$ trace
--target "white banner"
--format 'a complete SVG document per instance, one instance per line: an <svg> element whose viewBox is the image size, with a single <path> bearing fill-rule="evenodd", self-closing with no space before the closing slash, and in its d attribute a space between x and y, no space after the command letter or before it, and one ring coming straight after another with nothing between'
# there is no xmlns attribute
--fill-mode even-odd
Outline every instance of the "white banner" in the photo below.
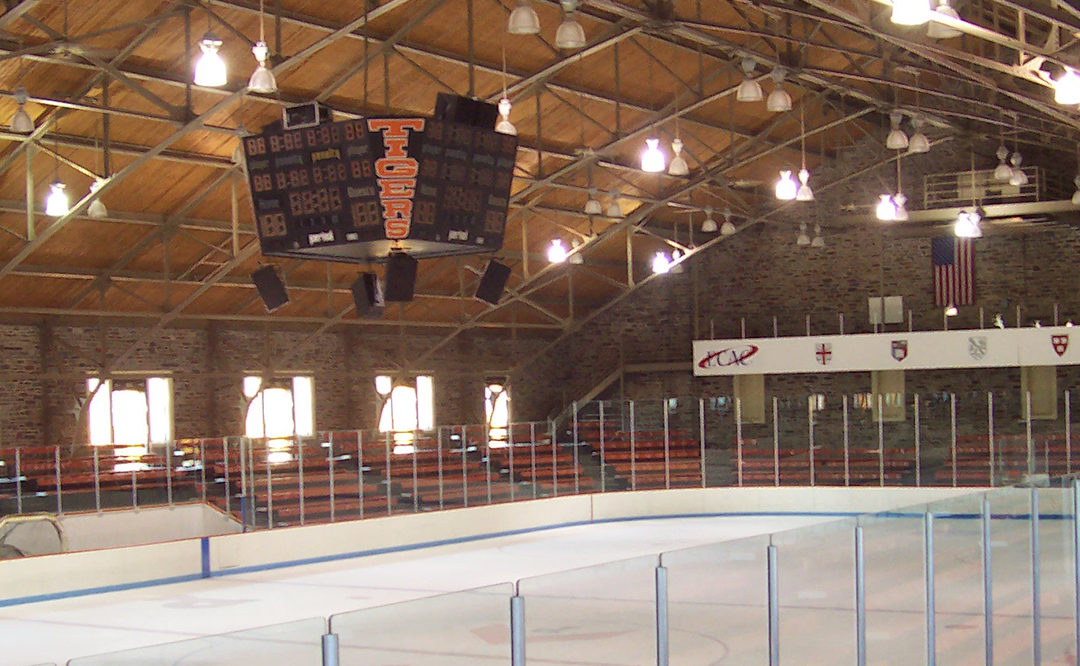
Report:
<svg viewBox="0 0 1080 666"><path fill-rule="evenodd" d="M1057 327L939 331L720 340L698 340L693 342L694 374L700 376L748 374L783 374L908 369L912 370L931 369L1065 365L1080 364L1080 328L1073 335L1072 327Z"/></svg>

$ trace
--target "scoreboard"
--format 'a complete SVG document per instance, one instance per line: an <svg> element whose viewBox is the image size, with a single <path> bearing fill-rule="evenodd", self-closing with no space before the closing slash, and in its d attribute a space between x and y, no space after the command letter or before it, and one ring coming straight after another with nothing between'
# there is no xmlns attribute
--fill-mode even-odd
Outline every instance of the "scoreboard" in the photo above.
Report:
<svg viewBox="0 0 1080 666"><path fill-rule="evenodd" d="M258 235L264 255L322 259L333 261L364 262L385 259L393 248L417 258L495 251L502 246L518 138L481 127L430 117L371 117L292 129L277 128L244 138L243 145Z"/></svg>

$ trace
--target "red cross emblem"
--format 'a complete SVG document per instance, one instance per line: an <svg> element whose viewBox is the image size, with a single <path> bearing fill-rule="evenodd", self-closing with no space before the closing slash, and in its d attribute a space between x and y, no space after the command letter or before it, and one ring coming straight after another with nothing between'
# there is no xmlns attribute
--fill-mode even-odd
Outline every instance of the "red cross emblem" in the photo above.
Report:
<svg viewBox="0 0 1080 666"><path fill-rule="evenodd" d="M831 360L832 351L831 350L831 343L821 343L817 345L815 354L817 362L823 365L827 365Z"/></svg>

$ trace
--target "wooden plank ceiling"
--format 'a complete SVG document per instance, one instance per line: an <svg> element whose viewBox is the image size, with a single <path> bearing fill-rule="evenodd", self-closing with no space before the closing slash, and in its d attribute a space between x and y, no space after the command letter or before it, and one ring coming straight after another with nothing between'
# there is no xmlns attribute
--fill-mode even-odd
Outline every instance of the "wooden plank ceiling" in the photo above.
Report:
<svg viewBox="0 0 1080 666"><path fill-rule="evenodd" d="M868 138L882 143L891 109L924 115L932 139L1001 134L1052 155L1080 129L1074 109L1057 106L1049 87L1035 72L1040 62L1080 65L1076 47L1080 15L1060 3L958 0L960 37L929 39L924 28L892 25L890 2L867 0L582 0L575 13L588 38L584 49L565 51L555 46L555 30L575 1L527 0L541 19L540 35L507 35L507 19L519 0L367 0L367 4L293 0L268 0L263 25L281 91L271 95L248 93L245 86L254 64L250 49L260 33L260 3L252 0L160 1L8 0L0 25L0 271L0 318L106 318L136 325L204 324L209 321L318 328L349 325L423 327L450 336L476 327L519 328L531 334L563 335L653 277L649 265L655 252L677 249L687 257L724 239L700 230L707 211L731 211L739 228L766 220L778 212L771 190L779 168L799 168L802 127L809 170L829 165L841 149ZM471 298L488 256L423 260L414 302L390 307L379 320L356 318L348 288L362 265L273 259L288 283L291 304L267 316L248 277L261 264L243 173L233 159L238 134L277 120L283 106L320 98L342 116L430 113L438 91L497 101L506 89L521 143L504 248L493 255L514 269L507 292L495 308ZM768 95L774 86L769 73L783 66L794 110L770 114L763 104L734 101L747 58ZM221 37L230 82L219 90L191 85L198 40L208 27ZM94 175L107 179L100 195L109 215L91 220L84 200L74 213L54 219L43 212L49 182L62 179L74 201L85 197ZM691 172L685 176L642 173L638 157L648 136L658 137L670 159L672 138L681 138ZM35 130L27 135L8 130L18 88L26 89ZM544 252L554 237L577 250L581 264L549 265ZM591 191L608 213L613 202L621 216L583 214ZM823 194L829 182L811 182Z"/></svg>

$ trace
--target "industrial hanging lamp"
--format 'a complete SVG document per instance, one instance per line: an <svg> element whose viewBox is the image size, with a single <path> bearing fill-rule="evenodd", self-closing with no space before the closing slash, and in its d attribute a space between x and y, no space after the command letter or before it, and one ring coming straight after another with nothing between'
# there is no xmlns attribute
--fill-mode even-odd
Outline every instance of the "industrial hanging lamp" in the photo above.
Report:
<svg viewBox="0 0 1080 666"><path fill-rule="evenodd" d="M576 12L578 5L578 0L560 0L564 13L564 18L556 30L555 46L560 49L571 50L583 48L586 44L586 36L583 28L576 18Z"/></svg>
<svg viewBox="0 0 1080 666"><path fill-rule="evenodd" d="M227 82L227 67L219 52L223 42L212 32L210 24L210 14L207 12L207 25L208 29L199 43L202 54L196 64L194 74L194 83L201 86L212 87L224 86Z"/></svg>
<svg viewBox="0 0 1080 666"><path fill-rule="evenodd" d="M760 102L764 98L763 91L759 83L751 78L756 67L756 62L748 57L744 57L741 62L741 68L744 74L744 78L737 89L736 100L739 102Z"/></svg>
<svg viewBox="0 0 1080 666"><path fill-rule="evenodd" d="M889 115L891 129L886 139L886 148L893 150L900 150L907 149L909 145L909 140L907 136L900 127L903 117L902 111L894 110Z"/></svg>
<svg viewBox="0 0 1080 666"><path fill-rule="evenodd" d="M512 108L512 103L507 94L506 77L506 67L505 44L502 53L502 75L503 93L501 98L498 103L498 112L500 117L495 127L496 132L514 136L518 135L516 127L510 120L510 115Z"/></svg>
<svg viewBox="0 0 1080 666"><path fill-rule="evenodd" d="M252 46L252 52L257 62L257 66L249 80L248 87L252 92L263 93L273 93L279 90L273 73L267 66L269 55L269 48L265 41L264 30L264 0L260 0L259 10L260 32L259 40Z"/></svg>
<svg viewBox="0 0 1080 666"><path fill-rule="evenodd" d="M800 136L801 146L801 168L798 174L800 184L798 187L795 199L799 201L814 201L814 194L808 182L810 177L810 173L806 167L806 155L805 140L806 136L805 123L805 103L800 108L800 126L801 132Z"/></svg>
<svg viewBox="0 0 1080 666"><path fill-rule="evenodd" d="M560 239L553 239L547 251L547 258L550 263L562 263L566 262L568 254L567 250Z"/></svg>
<svg viewBox="0 0 1080 666"><path fill-rule="evenodd" d="M780 170L780 177L775 186L775 195L777 199L784 201L795 200L797 196L798 186L792 176L792 170Z"/></svg>
<svg viewBox="0 0 1080 666"><path fill-rule="evenodd" d="M825 248L825 242L822 234L820 225L815 223L814 232L814 236L810 243L810 248L821 249Z"/></svg>
<svg viewBox="0 0 1080 666"><path fill-rule="evenodd" d="M610 200L605 212L605 216L612 218L623 218L623 213L621 207L618 201L619 193L615 188L610 191Z"/></svg>
<svg viewBox="0 0 1080 666"><path fill-rule="evenodd" d="M67 214L70 210L68 197L66 193L66 185L60 180L58 175L59 159L58 146L54 145L53 151L54 155L54 176L46 202L46 215L55 217L59 217Z"/></svg>
<svg viewBox="0 0 1080 666"><path fill-rule="evenodd" d="M536 12L532 7L528 0L520 0L510 14L507 27L507 33L515 35L534 35L540 33L540 23L539 18Z"/></svg>
<svg viewBox="0 0 1080 666"><path fill-rule="evenodd" d="M796 240L796 245L799 247L809 247L812 242L807 232L807 226L805 222L800 222L799 231Z"/></svg>
<svg viewBox="0 0 1080 666"><path fill-rule="evenodd" d="M768 97L766 103L767 110L771 112L785 112L791 110L792 106L792 100L790 96L782 86L786 73L783 67L777 67L772 71L771 76L775 84L775 87Z"/></svg>
<svg viewBox="0 0 1080 666"><path fill-rule="evenodd" d="M714 233L718 231L718 226L716 222L713 218L713 209L710 205L705 208L706 217L701 226L701 231L704 233Z"/></svg>
<svg viewBox="0 0 1080 666"><path fill-rule="evenodd" d="M930 22L927 28L927 36L933 39L944 39L957 37L963 34L958 30L943 23L938 19L942 18L960 21L960 17L956 10L949 5L948 0L939 0L938 5L934 11L930 13Z"/></svg>
<svg viewBox="0 0 1080 666"><path fill-rule="evenodd" d="M894 24L903 25L920 25L925 23L931 19L931 11L930 0L893 0L893 8L891 16L891 20Z"/></svg>
<svg viewBox="0 0 1080 666"><path fill-rule="evenodd" d="M726 208L723 213L725 220L719 229L722 236L729 236L735 234L737 229L730 219L732 214L730 208Z"/></svg>
<svg viewBox="0 0 1080 666"><path fill-rule="evenodd" d="M14 92L14 98L18 105L17 110L13 116L10 125L11 131L23 134L28 134L33 132L35 128L35 124L25 109L25 106L29 98L27 91L24 87L20 86Z"/></svg>

